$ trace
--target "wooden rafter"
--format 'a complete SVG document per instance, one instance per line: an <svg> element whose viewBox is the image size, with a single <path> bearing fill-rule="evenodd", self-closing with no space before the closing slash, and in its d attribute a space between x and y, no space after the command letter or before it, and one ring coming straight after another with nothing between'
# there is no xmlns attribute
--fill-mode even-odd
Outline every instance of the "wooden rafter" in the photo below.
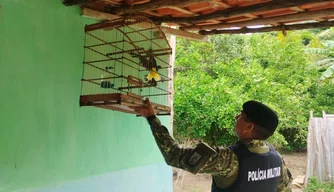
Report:
<svg viewBox="0 0 334 192"><path fill-rule="evenodd" d="M81 11L82 11L81 15L84 17L95 19L102 21L107 20L111 20L120 18L120 16L106 13L102 12L87 8L83 7Z"/></svg>
<svg viewBox="0 0 334 192"><path fill-rule="evenodd" d="M303 12L295 14L281 16L266 18L252 19L254 20L240 22L232 23L227 23L208 25L196 26L184 27L180 27L180 29L185 30L200 30L204 29L209 30L214 29L225 28L238 27L242 27L260 25L264 25L285 22L283 23L299 20L312 20L317 18L321 18L329 16L334 15L334 9L327 9L329 10L324 10L309 12Z"/></svg>
<svg viewBox="0 0 334 192"><path fill-rule="evenodd" d="M181 7L171 6L165 6L161 8L167 8L176 10L184 14L195 16L198 16L198 14L191 12L185 9L179 8Z"/></svg>
<svg viewBox="0 0 334 192"><path fill-rule="evenodd" d="M207 42L209 40L208 36L195 33L192 33L176 29L175 29L168 27L160 27L161 30L166 34L174 35L175 36L184 38L192 40L201 41Z"/></svg>
<svg viewBox="0 0 334 192"><path fill-rule="evenodd" d="M255 28L245 28L233 30L216 30L206 31L202 30L198 32L201 34L206 35L227 34L231 34L250 33L259 33L263 32L280 31L283 29L286 30L299 30L313 28L319 28L330 27L334 26L334 21L326 21L322 22L312 23L303 24L287 25L271 27Z"/></svg>
<svg viewBox="0 0 334 192"><path fill-rule="evenodd" d="M292 7L290 9L295 11L302 12L306 10L299 8L301 7Z"/></svg>
<svg viewBox="0 0 334 192"><path fill-rule="evenodd" d="M162 16L157 13L153 11L144 11L146 14L158 17L160 17Z"/></svg>
<svg viewBox="0 0 334 192"><path fill-rule="evenodd" d="M156 18L152 19L156 22L161 23L165 22L168 23L170 22L173 23L192 23L201 22L207 20L219 18L229 18L227 17L242 15L255 12L270 10L277 9L294 7L303 5L311 3L330 2L332 0L293 0L295 1L289 0L273 0L273 1L257 4L245 7L237 7L219 11L214 12L210 14L200 16L192 17L176 17L178 18L168 17ZM147 5L151 3L147 3L142 6ZM164 2L168 2L170 1L166 1Z"/></svg>
<svg viewBox="0 0 334 192"><path fill-rule="evenodd" d="M63 4L67 6L78 5L79 4L91 2L98 1L96 0L63 0Z"/></svg>
<svg viewBox="0 0 334 192"><path fill-rule="evenodd" d="M125 14L133 13L134 14L139 12L146 11L154 10L159 8L171 6L176 7L185 7L195 3L199 3L211 1L209 0L164 0L157 0L147 3L138 5L134 5L132 8L128 6L123 6L111 9L110 12L110 13L118 15Z"/></svg>
<svg viewBox="0 0 334 192"><path fill-rule="evenodd" d="M197 34L175 29L168 27L160 26L160 29L166 34L173 35L184 38L199 41L208 41L208 37L204 35ZM82 16L85 17L91 18L104 21L107 20L111 20L116 19L122 17L120 16L111 14L98 11L87 8L82 8ZM99 23L95 26L99 27L104 24L103 23ZM140 25L137 27L148 27L146 26L140 26Z"/></svg>
<svg viewBox="0 0 334 192"><path fill-rule="evenodd" d="M210 4L211 2L212 4L221 6L225 8L230 8L231 6L226 3L223 2L218 0L211 0Z"/></svg>
<svg viewBox="0 0 334 192"><path fill-rule="evenodd" d="M217 0L147 0L141 1L142 3L130 5L131 1L121 0L63 0L64 5L70 5L81 4L83 13L82 16L102 20L111 20L125 16L130 15L134 16L138 15L145 16L158 25L161 25L161 30L167 34L173 35L194 40L207 41L208 37L202 34L237 33L260 32L281 30L280 27L285 26L287 30L298 28L320 27L329 24L327 22L334 18L334 0L276 0L256 1L240 0L241 3L231 3L231 1ZM163 23L179 27L179 29L164 27ZM249 26L266 26L261 28L253 28ZM242 29L236 30L228 30L236 27ZM200 31L200 34L189 32L191 31ZM316 21L319 23L306 23L309 21ZM106 2L118 2L112 5Z"/></svg>
<svg viewBox="0 0 334 192"><path fill-rule="evenodd" d="M257 18L259 17L253 14L247 13L249 14L245 14L242 16L244 16L255 19L256 18Z"/></svg>

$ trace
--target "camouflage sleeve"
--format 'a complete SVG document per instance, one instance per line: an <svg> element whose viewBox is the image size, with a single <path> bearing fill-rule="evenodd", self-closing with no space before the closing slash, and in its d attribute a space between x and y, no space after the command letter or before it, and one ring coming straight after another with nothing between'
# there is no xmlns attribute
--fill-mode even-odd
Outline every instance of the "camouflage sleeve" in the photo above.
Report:
<svg viewBox="0 0 334 192"><path fill-rule="evenodd" d="M166 127L162 125L158 118L155 118L149 121L151 128L153 134L156 142L167 164L171 166L180 168L193 173L209 173L214 175L218 174L224 177L229 175L237 173L238 169L238 163L236 155L230 149L226 148L222 148L216 149L214 153L210 153L209 157L207 159L195 172L190 169L187 160L196 148L181 148L176 142L170 135Z"/></svg>
<svg viewBox="0 0 334 192"><path fill-rule="evenodd" d="M239 166L238 159L236 155L231 149L222 147L217 148L218 154L210 159L209 160L205 165L199 172L204 173L209 173L213 175L219 175L223 177L229 177L233 175L237 175Z"/></svg>
<svg viewBox="0 0 334 192"><path fill-rule="evenodd" d="M281 174L280 181L277 192L290 192L292 191L290 187L290 186L292 179L293 179L291 174L288 168L286 167L285 162L282 156L281 155L282 165L282 169Z"/></svg>

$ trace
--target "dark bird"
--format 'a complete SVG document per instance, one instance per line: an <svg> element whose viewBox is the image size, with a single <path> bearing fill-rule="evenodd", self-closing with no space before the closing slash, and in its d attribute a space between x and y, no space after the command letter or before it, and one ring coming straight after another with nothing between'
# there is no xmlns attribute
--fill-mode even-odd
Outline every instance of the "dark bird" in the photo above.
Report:
<svg viewBox="0 0 334 192"><path fill-rule="evenodd" d="M141 65L146 68L150 70L150 72L147 76L146 79L147 81L155 86L157 85L157 81L161 80L161 78L159 74L157 72L161 67L162 66L158 66L156 60L153 55L154 54L150 54L147 56L142 56L132 51L131 53L130 51L130 55L132 55L132 57L138 57L139 60ZM150 53L153 51L149 50Z"/></svg>
<svg viewBox="0 0 334 192"><path fill-rule="evenodd" d="M157 71L159 68L160 70L161 66L157 66L157 64L156 59L155 59L153 54L152 54L152 50L149 50L149 51L151 54L146 54L146 56L143 56L138 54L133 51L130 52L130 55L133 57L138 57L139 60L141 65L146 68L150 70L154 67L155 67Z"/></svg>

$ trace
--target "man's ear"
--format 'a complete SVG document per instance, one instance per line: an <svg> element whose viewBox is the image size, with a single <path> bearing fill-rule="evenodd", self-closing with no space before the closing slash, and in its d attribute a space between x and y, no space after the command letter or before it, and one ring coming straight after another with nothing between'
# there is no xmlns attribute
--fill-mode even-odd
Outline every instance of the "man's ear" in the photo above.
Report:
<svg viewBox="0 0 334 192"><path fill-rule="evenodd" d="M248 123L247 127L246 128L247 131L253 131L254 127L254 124L252 123Z"/></svg>

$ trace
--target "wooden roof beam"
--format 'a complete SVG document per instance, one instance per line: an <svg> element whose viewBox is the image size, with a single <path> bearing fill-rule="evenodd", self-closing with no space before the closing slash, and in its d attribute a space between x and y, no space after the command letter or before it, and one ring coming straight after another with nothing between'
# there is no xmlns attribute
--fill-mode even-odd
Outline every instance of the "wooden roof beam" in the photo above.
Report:
<svg viewBox="0 0 334 192"><path fill-rule="evenodd" d="M242 27L250 26L263 25L269 24L286 22L300 20L312 20L316 18L321 18L326 17L330 15L334 15L334 9L329 9L325 10L322 10L310 12L304 12L293 14L281 16L272 17L255 19L247 21L231 23L226 23L209 25L195 26L184 27L180 27L180 29L185 30L193 30L195 31L204 29L207 30L217 29L221 28Z"/></svg>
<svg viewBox="0 0 334 192"><path fill-rule="evenodd" d="M326 21L322 22L312 23L303 24L287 25L271 27L255 28L245 28L233 30L216 30L206 31L202 30L201 29L200 34L207 35L228 34L232 34L251 33L259 33L263 32L280 31L284 28L286 30L299 30L313 28L321 28L330 27L334 26L334 21Z"/></svg>
<svg viewBox="0 0 334 192"><path fill-rule="evenodd" d="M140 12L147 11L149 11L164 7L186 7L192 4L206 2L211 1L209 0L156 0L146 3L137 5L133 5L133 7L127 6L116 7L111 9L110 10L109 12L113 14L119 15L132 13L133 14Z"/></svg>
<svg viewBox="0 0 334 192"><path fill-rule="evenodd" d="M193 17L178 17L176 18L170 17L154 18L153 20L156 22L164 23L163 22L167 23L171 22L172 23L195 23L203 21L208 20L219 18L227 18L233 16L237 16L251 13L256 12L276 9L287 8L299 6L311 3L329 2L332 0L293 0L295 1L289 0L273 0L273 1L257 4L252 5L244 7L239 7L231 8L224 10L217 11L213 13L205 15ZM165 1L168 2L170 1Z"/></svg>
<svg viewBox="0 0 334 192"><path fill-rule="evenodd" d="M81 10L81 15L84 17L98 20L103 21L108 20L112 20L120 18L120 16L111 14L98 11L84 7Z"/></svg>
<svg viewBox="0 0 334 192"><path fill-rule="evenodd" d="M255 19L256 18L260 17L253 14L249 13L248 14L244 14L244 16Z"/></svg>
<svg viewBox="0 0 334 192"><path fill-rule="evenodd" d="M165 6L161 8L167 8L176 10L184 14L185 14L196 16L200 14L194 13L185 9L179 8L181 7L169 6Z"/></svg>
<svg viewBox="0 0 334 192"><path fill-rule="evenodd" d="M228 4L218 0L211 0L210 3L216 5L226 8L230 8L231 6Z"/></svg>
<svg viewBox="0 0 334 192"><path fill-rule="evenodd" d="M166 34L173 35L179 37L185 38L187 39L199 41L203 41L207 42L208 40L208 36L198 34L171 28L169 27L160 26L161 31L162 31ZM111 20L120 18L120 16L102 12L94 10L87 8L82 8L82 16L85 17L100 20L104 21L107 20ZM97 28L99 28L101 24L96 24Z"/></svg>
<svg viewBox="0 0 334 192"><path fill-rule="evenodd" d="M161 15L160 15L154 11L144 11L146 14L158 17L161 17Z"/></svg>
<svg viewBox="0 0 334 192"><path fill-rule="evenodd" d="M300 9L302 8L295 6L297 7L291 7L290 10L292 10L300 12L306 11L304 9Z"/></svg>
<svg viewBox="0 0 334 192"><path fill-rule="evenodd" d="M209 41L209 37L205 35L194 33L192 33L176 29L171 28L169 27L165 27L161 26L160 29L166 34L172 35L183 38L191 40L200 41L208 42Z"/></svg>
<svg viewBox="0 0 334 192"><path fill-rule="evenodd" d="M326 19L322 18L316 18L315 20L320 22L321 21L326 21Z"/></svg>
<svg viewBox="0 0 334 192"><path fill-rule="evenodd" d="M77 5L85 3L88 3L93 2L98 0L63 0L63 4L67 6Z"/></svg>

